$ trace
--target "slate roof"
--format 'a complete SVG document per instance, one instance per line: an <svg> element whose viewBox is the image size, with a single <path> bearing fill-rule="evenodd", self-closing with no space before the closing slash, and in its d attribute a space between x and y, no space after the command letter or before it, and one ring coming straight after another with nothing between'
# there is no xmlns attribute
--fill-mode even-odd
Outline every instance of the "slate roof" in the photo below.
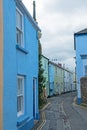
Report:
<svg viewBox="0 0 87 130"><path fill-rule="evenodd" d="M87 28L86 28L82 30L74 34L77 34L75 35L83 34L87 34Z"/></svg>
<svg viewBox="0 0 87 130"><path fill-rule="evenodd" d="M49 61L49 64L51 64L60 68L63 70L64 70L70 73L74 73L72 71L68 70L68 69L63 67L58 64L51 61Z"/></svg>

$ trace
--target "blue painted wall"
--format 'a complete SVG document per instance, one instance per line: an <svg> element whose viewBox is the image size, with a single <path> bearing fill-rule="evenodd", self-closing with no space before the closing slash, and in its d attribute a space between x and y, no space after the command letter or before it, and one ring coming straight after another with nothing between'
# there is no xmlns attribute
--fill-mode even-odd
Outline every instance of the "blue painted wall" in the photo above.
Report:
<svg viewBox="0 0 87 130"><path fill-rule="evenodd" d="M15 4L14 0L3 0L3 13L4 29L4 42L3 53L4 51L3 58L4 69L3 72L4 70L3 85L4 83L3 90L3 130L17 130L16 126L17 122L17 96L16 98L17 92L17 80L16 78L17 74L16 57L16 34L15 36L16 32L16 25L15 16L16 18L15 9Z"/></svg>
<svg viewBox="0 0 87 130"><path fill-rule="evenodd" d="M50 95L48 96L53 96L54 92L54 65L51 63L49 63L49 93Z"/></svg>
<svg viewBox="0 0 87 130"><path fill-rule="evenodd" d="M33 122L34 124L33 109L33 78L37 78L37 84L36 88L37 86L36 92L37 96L35 97L37 98L36 101L36 117L37 119L39 115L38 108L38 80L37 76L38 78L38 48L37 33L33 26L31 26L31 24L27 18L25 15L24 20L24 38L25 48L28 52L28 54L26 54L17 49L17 72L20 76L21 73L21 75L25 75L26 77L26 88L25 93L26 97L25 106L26 110L25 111L25 115L21 118L23 119L19 118L18 121L21 119L26 120L26 118L27 118L31 119L27 121L31 122L29 121L31 121L32 126L34 125ZM29 124L29 125L24 127L24 128L19 129L19 130L23 130L27 129L29 130L30 122Z"/></svg>
<svg viewBox="0 0 87 130"><path fill-rule="evenodd" d="M78 100L78 104L82 103L81 102L81 93L80 82L80 78L84 76L84 72L83 74L84 70L83 71L84 67L84 63L82 57L81 59L81 55L83 55L87 54L87 34L82 34L84 35L77 35L75 36L76 46L76 66L77 80L77 86Z"/></svg>
<svg viewBox="0 0 87 130"><path fill-rule="evenodd" d="M25 49L23 52L16 44L16 4L14 0L3 0L4 15L3 19L4 23L4 55L4 62L3 60L4 68L4 72L3 81L4 85L3 94L3 130L29 130L34 124L34 118L37 119L38 119L39 115L38 104L38 42L37 33L38 29L34 29L36 28L31 23L29 20L28 16L24 13L23 8L20 7L22 6L18 6L18 7L22 12L24 15L24 37ZM25 111L23 116L19 117L17 117L17 75L24 75L25 77ZM35 113L35 117L33 117L33 78L35 78L37 79L36 90L36 96Z"/></svg>

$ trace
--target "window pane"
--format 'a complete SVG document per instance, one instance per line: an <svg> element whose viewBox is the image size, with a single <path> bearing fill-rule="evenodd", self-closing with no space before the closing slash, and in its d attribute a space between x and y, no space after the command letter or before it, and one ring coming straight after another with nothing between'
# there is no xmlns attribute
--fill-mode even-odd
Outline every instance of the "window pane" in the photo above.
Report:
<svg viewBox="0 0 87 130"><path fill-rule="evenodd" d="M23 91L24 83L24 79L20 78L18 78L18 95L23 95Z"/></svg>
<svg viewBox="0 0 87 130"><path fill-rule="evenodd" d="M16 12L16 24L19 29L22 30L22 16L17 10Z"/></svg>
<svg viewBox="0 0 87 130"><path fill-rule="evenodd" d="M18 116L22 114L23 114L24 106L24 77L22 76L18 76L18 84L17 82L18 86L17 101L17 111L18 113L17 112Z"/></svg>
<svg viewBox="0 0 87 130"><path fill-rule="evenodd" d="M23 112L23 96L18 96L17 99L17 112Z"/></svg>
<svg viewBox="0 0 87 130"><path fill-rule="evenodd" d="M23 42L23 16L21 12L17 9L16 12L16 40L17 44L21 46L22 47L24 47Z"/></svg>
<svg viewBox="0 0 87 130"><path fill-rule="evenodd" d="M17 41L18 45L22 46L22 42L23 40L22 36L22 32L18 29L16 27L16 33Z"/></svg>
<svg viewBox="0 0 87 130"><path fill-rule="evenodd" d="M20 112L21 110L20 104L20 100L18 96L17 99L17 112Z"/></svg>

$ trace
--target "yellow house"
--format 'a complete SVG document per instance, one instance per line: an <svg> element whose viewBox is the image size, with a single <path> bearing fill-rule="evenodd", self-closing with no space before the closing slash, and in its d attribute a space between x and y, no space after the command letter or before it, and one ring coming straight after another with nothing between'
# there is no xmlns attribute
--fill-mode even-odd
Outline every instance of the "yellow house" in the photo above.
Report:
<svg viewBox="0 0 87 130"><path fill-rule="evenodd" d="M59 78L58 83L59 94L63 93L63 85L64 87L63 82L64 84L63 77L63 71L64 71L62 67L58 66L57 70L58 68L58 80Z"/></svg>
<svg viewBox="0 0 87 130"><path fill-rule="evenodd" d="M52 75L49 79L52 80L50 82L54 81L53 82L53 94L50 96L55 95L56 95L64 93L64 69L61 64L57 64L53 62L51 62L49 63L53 65L52 66L48 68L53 68L53 71L49 69L50 71L49 72L49 76Z"/></svg>
<svg viewBox="0 0 87 130"><path fill-rule="evenodd" d="M63 71L64 71L62 67L63 66L57 65L59 64L54 64L55 68L54 77L54 94L57 95L55 94L59 94L63 93L64 82L63 78L64 80Z"/></svg>

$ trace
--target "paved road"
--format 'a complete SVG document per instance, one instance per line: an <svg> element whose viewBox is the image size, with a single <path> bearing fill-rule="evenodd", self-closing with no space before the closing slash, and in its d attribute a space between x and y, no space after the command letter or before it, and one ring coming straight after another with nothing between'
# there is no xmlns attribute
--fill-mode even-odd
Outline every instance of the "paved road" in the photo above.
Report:
<svg viewBox="0 0 87 130"><path fill-rule="evenodd" d="M73 93L71 93L65 94L60 96L52 97L48 99L48 102L50 102L49 106L44 110L43 110L42 114L43 120L43 125L42 125L43 127L36 129L39 130L87 130L87 109L84 109L79 107L75 105L73 105L73 100L76 94L76 93L71 92Z"/></svg>

